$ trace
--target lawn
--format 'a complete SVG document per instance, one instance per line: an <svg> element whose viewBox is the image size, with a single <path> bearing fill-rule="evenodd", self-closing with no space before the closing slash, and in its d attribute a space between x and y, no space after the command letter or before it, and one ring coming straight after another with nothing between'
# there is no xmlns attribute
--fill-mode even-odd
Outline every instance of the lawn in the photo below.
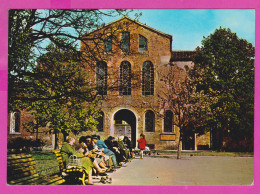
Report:
<svg viewBox="0 0 260 194"><path fill-rule="evenodd" d="M57 160L55 154L49 151L36 151L38 152L33 152L31 153L32 157L36 160L36 167L39 174L39 175L46 176L54 174L59 172L59 169Z"/></svg>

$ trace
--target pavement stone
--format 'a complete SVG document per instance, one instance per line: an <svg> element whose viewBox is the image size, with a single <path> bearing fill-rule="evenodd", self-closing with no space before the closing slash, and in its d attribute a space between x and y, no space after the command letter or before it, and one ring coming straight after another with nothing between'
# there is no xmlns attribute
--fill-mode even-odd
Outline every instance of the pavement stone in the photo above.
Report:
<svg viewBox="0 0 260 194"><path fill-rule="evenodd" d="M123 167L110 174L112 181L111 185L249 185L253 184L254 166L254 157L237 157L215 156L184 156L179 160L174 157L151 157L147 156L142 159L132 159L132 161L128 163L127 167Z"/></svg>

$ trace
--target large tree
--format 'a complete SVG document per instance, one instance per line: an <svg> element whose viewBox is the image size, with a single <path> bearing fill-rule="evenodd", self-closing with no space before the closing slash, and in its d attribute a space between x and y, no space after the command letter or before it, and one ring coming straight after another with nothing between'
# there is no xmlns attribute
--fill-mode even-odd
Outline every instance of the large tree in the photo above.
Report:
<svg viewBox="0 0 260 194"><path fill-rule="evenodd" d="M47 53L41 56L38 60L38 65L34 68L34 73L38 75L27 79L27 92L23 94L23 98L31 100L23 103L28 111L34 116L35 120L24 124L29 132L38 134L40 127L48 126L48 131L54 133L55 135L59 132L63 133L64 137L72 131L75 135L81 131L94 130L97 123L97 119L99 116L100 103L99 99L95 94L94 89L89 86L89 76L86 74L84 66L80 62L80 56L79 52L71 53L56 47L52 44L50 44L47 49Z"/></svg>
<svg viewBox="0 0 260 194"><path fill-rule="evenodd" d="M197 48L197 54L194 61L195 63L193 77L200 78L197 84L197 91L203 91L210 96L217 99L212 103L211 108L213 115L213 119L210 120L209 123L213 131L213 141L215 149L221 149L244 150L252 151L253 147L254 115L254 48L252 44L243 39L237 38L239 37L229 29L221 28L216 29L214 33L203 39L202 46Z"/></svg>
<svg viewBox="0 0 260 194"><path fill-rule="evenodd" d="M8 73L9 106L9 110L15 109L16 107L21 105L19 100L26 101L24 100L31 101L38 99L24 98L23 94L26 92L27 86L27 79L39 76L34 71L36 64L36 59L41 55L47 52L46 50L46 46L51 43L64 50L75 52L79 47L79 41L82 44L89 44L82 35L92 31L104 24L102 17L113 17L127 14L130 10L85 10L81 9L61 10L57 10L53 9L49 10L38 10L34 9L20 10L13 10L9 10L9 34L8 38L9 42L8 61L8 67L9 75ZM88 61L97 58L98 52L90 52L88 56L81 59L88 63ZM95 37L95 39L100 39L104 37Z"/></svg>
<svg viewBox="0 0 260 194"><path fill-rule="evenodd" d="M103 26L103 17L113 17L127 14L130 10L57 10L53 9L49 10L29 10L9 10L9 31L8 84L8 106L10 111L15 110L17 108L30 110L35 117L35 121L25 124L29 130L37 131L39 127L46 126L47 122L50 129L56 133L59 131L65 134L71 131L76 133L94 128L98 116L99 98L95 95L94 88L90 87L88 76L85 70L90 63L100 55L98 48L96 52L91 52L83 56L79 51L79 43L88 45L88 41L83 35ZM101 35L99 37L95 37L95 39L103 40L105 36Z"/></svg>
<svg viewBox="0 0 260 194"><path fill-rule="evenodd" d="M173 112L173 125L177 126L179 134L179 137L177 141L178 149L177 155L177 159L181 159L181 153L184 133L188 131L194 134L198 127L204 127L205 119L211 117L211 112L209 107L210 103L213 99L204 94L204 91L200 91L196 90L196 84L195 80L191 79L189 75L190 69L187 65L185 69L179 68L177 64L173 62L163 66L163 68L158 72L159 76L158 98L159 102L159 107L161 110L159 114L163 117L165 117L165 111L169 110ZM203 131L206 129L205 126Z"/></svg>

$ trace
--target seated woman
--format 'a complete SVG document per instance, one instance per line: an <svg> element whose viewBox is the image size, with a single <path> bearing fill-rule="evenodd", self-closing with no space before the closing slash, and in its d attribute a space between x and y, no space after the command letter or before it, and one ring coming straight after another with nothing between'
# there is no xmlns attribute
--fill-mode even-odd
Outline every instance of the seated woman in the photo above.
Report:
<svg viewBox="0 0 260 194"><path fill-rule="evenodd" d="M104 142L105 141L99 140L98 141L98 137L94 135L92 135L91 140L92 138L92 143L93 141L94 145L97 145L98 149L104 153L105 154L111 157L114 167L115 168L120 168L117 163L116 157L114 153L115 152L111 152L113 151L109 150L107 146Z"/></svg>
<svg viewBox="0 0 260 194"><path fill-rule="evenodd" d="M97 170L97 174L101 174L105 172L107 169L103 161L103 158L101 157L96 157L96 155L90 150L89 149L87 144L87 140L88 140L87 136L82 136L82 138L81 136L79 140L80 146L81 147L77 150L82 153L87 157L91 158L92 161L94 165L96 170ZM91 138L90 139L91 141Z"/></svg>
<svg viewBox="0 0 260 194"><path fill-rule="evenodd" d="M95 166L89 157L85 157L83 153L78 153L73 146L75 143L75 139L72 137L67 137L66 141L62 146L61 151L62 159L66 166L67 162L68 164L69 156L74 155L75 155L79 158L81 158L81 161L82 167L86 172L88 175L88 179L87 184L92 185L93 185L92 178L92 168Z"/></svg>
<svg viewBox="0 0 260 194"><path fill-rule="evenodd" d="M122 150L123 154L124 152L125 162L128 162L129 158L129 153L130 155L129 149L127 149L127 148L123 141L124 137L125 136L122 136L118 137L118 146L121 152Z"/></svg>
<svg viewBox="0 0 260 194"><path fill-rule="evenodd" d="M133 158L132 144L130 140L127 136L124 136L124 137L123 141L127 148L128 150L129 148L130 154L130 158Z"/></svg>
<svg viewBox="0 0 260 194"><path fill-rule="evenodd" d="M113 137L112 146L112 150L115 154L116 155L116 159L119 165L125 160L124 154L122 150L121 152L120 149L118 145L118 137L114 138Z"/></svg>

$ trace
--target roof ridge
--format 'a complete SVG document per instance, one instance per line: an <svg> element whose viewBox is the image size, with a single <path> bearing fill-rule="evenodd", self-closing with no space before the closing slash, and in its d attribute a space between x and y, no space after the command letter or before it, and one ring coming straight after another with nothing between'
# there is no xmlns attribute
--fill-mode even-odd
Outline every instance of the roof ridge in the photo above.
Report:
<svg viewBox="0 0 260 194"><path fill-rule="evenodd" d="M139 25L149 29L153 31L161 34L168 37L172 38L172 35L168 34L167 34L156 29L149 26L138 21L133 19L126 15L123 16L107 24L106 23L103 27L102 25L101 27L94 30L88 33L83 34L82 36L89 34L90 34L103 28L113 24L114 23L121 21L119 20L127 19L136 23Z"/></svg>

